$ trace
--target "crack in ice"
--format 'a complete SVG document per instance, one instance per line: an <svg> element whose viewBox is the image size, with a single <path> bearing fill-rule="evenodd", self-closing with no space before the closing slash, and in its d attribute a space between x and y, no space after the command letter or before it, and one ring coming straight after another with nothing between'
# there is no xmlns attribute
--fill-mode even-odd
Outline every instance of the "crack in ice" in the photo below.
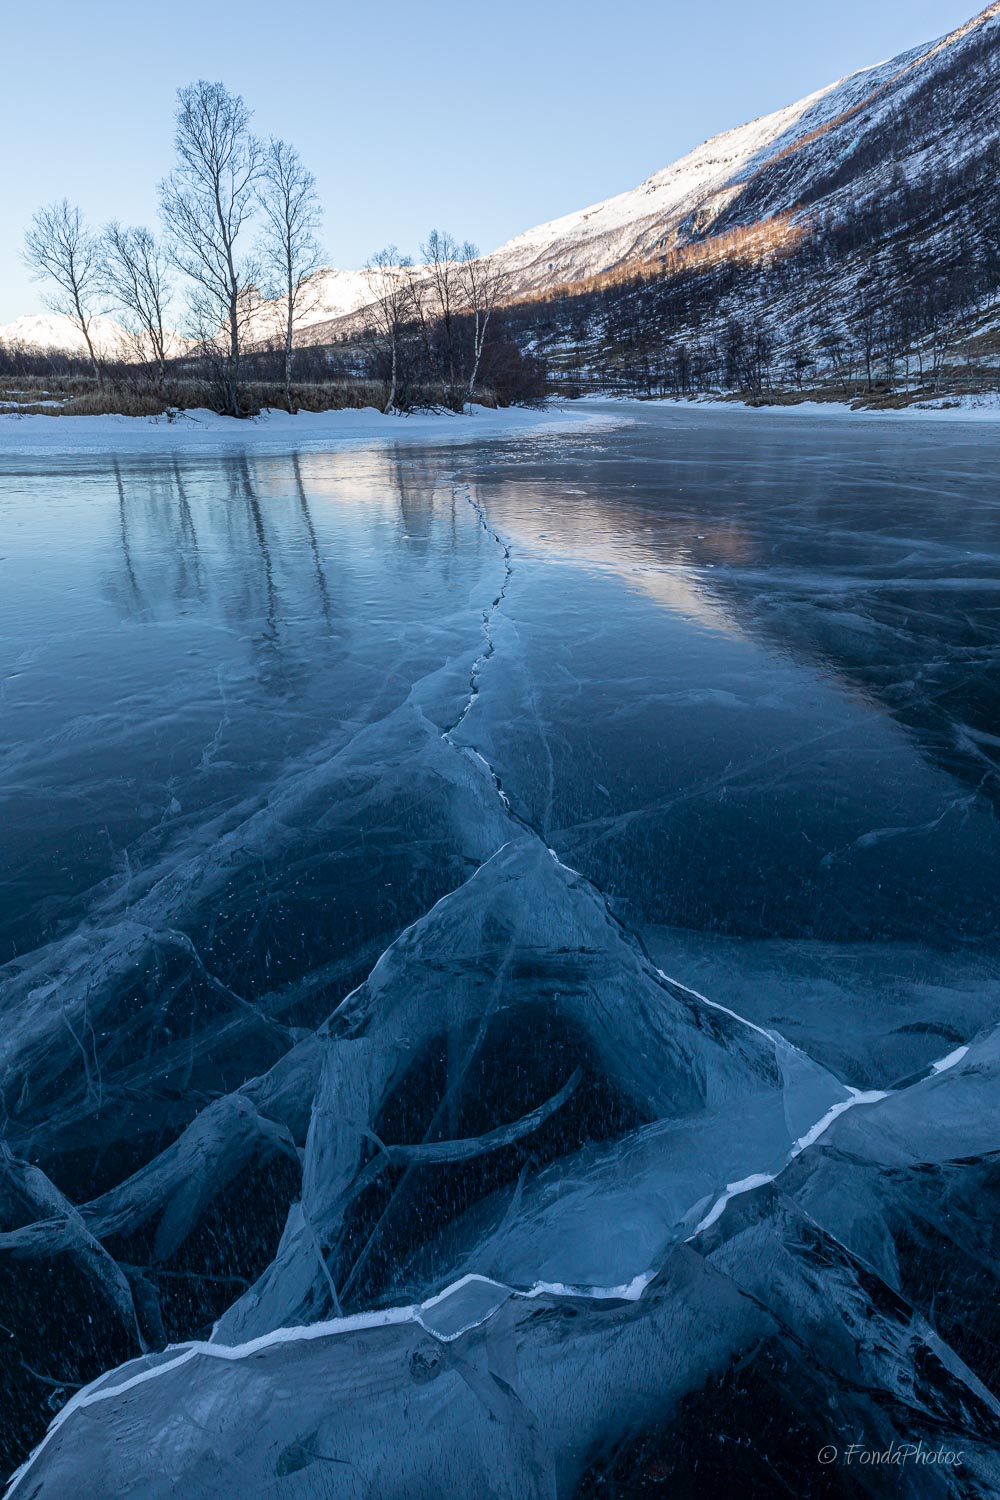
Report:
<svg viewBox="0 0 1000 1500"><path fill-rule="evenodd" d="M9 1492L12 1496L52 1437L75 1411L117 1398L200 1357L237 1362L279 1345L330 1338L367 1329L414 1323L441 1343L452 1343L487 1323L510 1299L586 1299L594 1301L638 1302L659 1271L653 1267L616 1286L578 1285L537 1280L525 1289L470 1271L422 1302L344 1315L307 1325L279 1327L236 1346L198 1341L168 1346L162 1355L146 1356L157 1362L128 1375L129 1365L108 1373L75 1394L56 1416L42 1441L12 1478ZM547 844L540 830L514 809L494 765L473 745L456 744L454 738L480 695L483 668L497 653L492 621L504 602L514 572L510 546L492 526L469 486L464 486L465 497L487 536L500 551L505 574L498 594L482 613L483 647L471 665L467 700L454 723L440 735L451 748L479 766L489 780L510 821L543 844L555 865L578 881L588 878L565 864ZM753 1173L727 1184L683 1242L690 1243L720 1220L729 1202L775 1181L796 1158L819 1142L837 1119L855 1106L874 1104L955 1067L970 1051L964 1044L930 1065L918 1078L888 1091L864 1091L843 1083L848 1095L828 1108L792 1145L776 1171ZM654 973L676 992L726 1016L756 1034L804 1058L809 1056L778 1032L767 1029L655 968ZM153 941L182 947L213 987L241 1007L257 1008L210 973L191 939L174 928L147 929ZM342 1000L317 1034L329 1034L330 1023L374 977L393 949L455 893L450 891L402 931L377 958L366 980ZM555 1110L579 1083L579 1069L559 1093L533 1113L543 1119ZM382 1150L418 1159L422 1150L433 1156L436 1148L395 1147ZM469 876L468 884L509 844L507 840ZM491 1134L515 1137L525 1119ZM316 1250L337 1304L336 1291L319 1244ZM280 1024L257 1012L260 1019L283 1032ZM468 1142L450 1142L441 1148L468 1147Z"/></svg>

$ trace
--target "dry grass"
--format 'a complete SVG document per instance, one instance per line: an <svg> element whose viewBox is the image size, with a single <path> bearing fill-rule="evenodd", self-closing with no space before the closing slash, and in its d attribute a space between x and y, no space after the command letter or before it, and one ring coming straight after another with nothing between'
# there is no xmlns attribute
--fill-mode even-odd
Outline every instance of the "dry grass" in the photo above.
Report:
<svg viewBox="0 0 1000 1500"><path fill-rule="evenodd" d="M110 382L100 389L92 378L80 376L48 380L21 378L11 379L9 391L0 386L0 401L16 401L18 414L57 416L125 415L130 417L159 416L170 410L187 410L214 406L214 392L210 383L192 380L168 382L162 387L133 380ZM310 413L384 407L389 392L379 381L335 381L292 384L292 398L295 409ZM243 392L251 415L265 408L283 409L286 403L284 387L278 383L247 382ZM414 406L423 409L447 408L450 404L446 388L427 386L409 392ZM476 390L476 403L489 407L498 406L496 393L485 387ZM53 399L64 403L57 406L39 404Z"/></svg>
<svg viewBox="0 0 1000 1500"><path fill-rule="evenodd" d="M798 405L804 402L826 404L849 404L852 410L883 411L902 410L923 402L933 401L942 406L957 406L959 391L924 388L904 390L876 389L869 391L856 384L846 393L840 386L827 385L815 388L799 390L777 389L752 397L736 392L721 399L739 401L748 406L766 408Z"/></svg>
<svg viewBox="0 0 1000 1500"><path fill-rule="evenodd" d="M18 413L56 417L67 416L122 415L131 417L158 416L169 410L187 410L214 406L214 392L210 383L188 380L158 386L131 381L110 383L101 388L85 376L50 381L12 380L10 392L0 388L0 400L16 400ZM385 405L386 391L376 382L333 382L322 384L293 384L293 401L299 409L311 412ZM252 413L268 406L282 408L286 404L283 386L248 382L245 395ZM63 401L59 407L39 404L50 399Z"/></svg>
<svg viewBox="0 0 1000 1500"><path fill-rule="evenodd" d="M208 404L208 390L199 384L172 382L162 386L136 381L112 381L100 389L92 377L70 376L44 379L16 377L0 388L0 400L16 402L16 411L21 414L50 416L119 414L129 416L159 415L171 407L184 408ZM60 400L60 406L41 404Z"/></svg>
<svg viewBox="0 0 1000 1500"><path fill-rule="evenodd" d="M375 407L381 409L387 399L387 391L380 383L365 381L332 381L319 383L292 383L293 405L300 410L308 412ZM247 385L247 395L254 409L285 408L285 391L283 385L254 382Z"/></svg>
<svg viewBox="0 0 1000 1500"><path fill-rule="evenodd" d="M84 416L114 414L134 417L159 415L169 408L184 404L172 398L173 393L166 393L134 387L122 387L116 389L94 390L76 397L57 411L59 415L79 415Z"/></svg>

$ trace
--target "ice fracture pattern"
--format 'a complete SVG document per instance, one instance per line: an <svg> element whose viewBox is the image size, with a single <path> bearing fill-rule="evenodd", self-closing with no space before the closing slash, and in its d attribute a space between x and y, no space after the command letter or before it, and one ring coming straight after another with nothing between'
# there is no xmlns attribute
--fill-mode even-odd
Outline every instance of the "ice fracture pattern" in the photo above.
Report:
<svg viewBox="0 0 1000 1500"><path fill-rule="evenodd" d="M14 1500L241 1497L245 1500L516 1500L648 1496L993 1496L1000 1492L997 1283L1000 1087L997 891L1000 887L1000 453L982 429L646 409L613 427L422 449L0 457L2 658L0 1426ZM845 1461L851 1446L906 1455L907 1468Z"/></svg>

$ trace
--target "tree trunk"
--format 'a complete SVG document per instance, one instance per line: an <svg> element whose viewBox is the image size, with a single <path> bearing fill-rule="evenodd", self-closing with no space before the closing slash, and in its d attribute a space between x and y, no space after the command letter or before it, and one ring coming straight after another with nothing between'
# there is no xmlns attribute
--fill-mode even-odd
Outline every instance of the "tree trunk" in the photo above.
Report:
<svg viewBox="0 0 1000 1500"><path fill-rule="evenodd" d="M453 407L455 403L455 370L452 323L450 308L445 312L444 321L447 364L447 378L448 400L449 406Z"/></svg>
<svg viewBox="0 0 1000 1500"><path fill-rule="evenodd" d="M99 390L103 390L104 382L102 367L97 357L89 331L90 319L84 315L79 296L75 292L75 283L74 285L74 303L76 307L78 323L83 334Z"/></svg>
<svg viewBox="0 0 1000 1500"><path fill-rule="evenodd" d="M471 404L473 400L473 396L485 338L486 324L488 318L480 322L480 316L478 308L475 313L474 336L473 346L474 352L473 365L467 389L467 400Z"/></svg>
<svg viewBox="0 0 1000 1500"><path fill-rule="evenodd" d="M103 390L104 382L103 369L96 355L89 333L89 329L85 326L84 333L90 359L92 363L99 390Z"/></svg>
<svg viewBox="0 0 1000 1500"><path fill-rule="evenodd" d="M492 307L488 307L482 316L477 308L475 315L474 353L474 362L468 388L468 398L471 403L485 344L488 326L491 317Z"/></svg>
<svg viewBox="0 0 1000 1500"><path fill-rule="evenodd" d="M228 365L228 402L231 415L238 418L241 414L238 396L239 384L239 344L238 311L236 296L232 295L230 302L230 349Z"/></svg>
<svg viewBox="0 0 1000 1500"><path fill-rule="evenodd" d="M294 296L290 282L287 299L287 313L285 337L284 366L285 394L287 411L293 415L295 410L292 394L292 361Z"/></svg>
<svg viewBox="0 0 1000 1500"><path fill-rule="evenodd" d="M291 385L292 379L292 349L295 296L293 257L292 230L286 215L285 226L285 245L286 312L285 349L285 387L286 407L291 415L294 411Z"/></svg>
<svg viewBox="0 0 1000 1500"><path fill-rule="evenodd" d="M480 362L480 351L477 351L475 355L467 392L467 399L470 404L473 402L474 393Z"/></svg>

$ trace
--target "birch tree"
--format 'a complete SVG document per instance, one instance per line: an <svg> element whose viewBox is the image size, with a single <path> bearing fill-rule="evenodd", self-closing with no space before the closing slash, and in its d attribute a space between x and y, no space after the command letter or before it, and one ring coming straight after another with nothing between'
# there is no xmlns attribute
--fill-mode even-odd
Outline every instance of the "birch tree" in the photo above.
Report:
<svg viewBox="0 0 1000 1500"><path fill-rule="evenodd" d="M169 236L173 262L193 283L191 303L195 331L209 353L221 354L219 369L223 410L234 416L242 415L239 380L242 339L256 304L257 269L242 249L257 202L257 190L265 150L249 130L251 113L240 96L230 93L222 83L200 81L179 90L175 142L179 160L174 170L161 186L161 210Z"/></svg>
<svg viewBox="0 0 1000 1500"><path fill-rule="evenodd" d="M296 316L301 310L322 260L322 254L317 236L321 215L313 175L306 170L296 150L283 140L271 139L264 151L259 192L264 221L261 245L265 267L273 284L270 290L281 309L286 407L290 413L294 410L292 391L293 338Z"/></svg>
<svg viewBox="0 0 1000 1500"><path fill-rule="evenodd" d="M169 338L165 321L171 294L168 276L168 258L165 250L147 227L126 227L113 221L105 229L102 242L104 286L139 357L155 365L160 383L164 380Z"/></svg>
<svg viewBox="0 0 1000 1500"><path fill-rule="evenodd" d="M460 255L459 274L462 302L472 319L472 364L466 392L466 400L472 403L490 321L498 305L502 302L508 291L509 277L494 256L480 256L477 246L467 241L463 246Z"/></svg>
<svg viewBox="0 0 1000 1500"><path fill-rule="evenodd" d="M412 263L409 257L401 255L396 246L391 245L373 255L364 269L372 302L366 311L369 325L389 367L390 375L389 394L383 411L388 413L396 409L400 374L400 349L403 331L411 315L411 300L409 273Z"/></svg>
<svg viewBox="0 0 1000 1500"><path fill-rule="evenodd" d="M453 402L456 383L455 360L455 317L461 311L462 283L459 245L449 232L433 229L421 249L421 255L425 264L425 273L435 313L439 322L443 346L445 373L450 396Z"/></svg>
<svg viewBox="0 0 1000 1500"><path fill-rule="evenodd" d="M24 259L37 279L48 280L55 287L45 295L46 305L53 311L67 317L83 337L98 385L102 388L104 381L103 365L93 342L91 327L102 288L102 259L99 239L87 226L79 208L64 200L37 210L25 235Z"/></svg>

